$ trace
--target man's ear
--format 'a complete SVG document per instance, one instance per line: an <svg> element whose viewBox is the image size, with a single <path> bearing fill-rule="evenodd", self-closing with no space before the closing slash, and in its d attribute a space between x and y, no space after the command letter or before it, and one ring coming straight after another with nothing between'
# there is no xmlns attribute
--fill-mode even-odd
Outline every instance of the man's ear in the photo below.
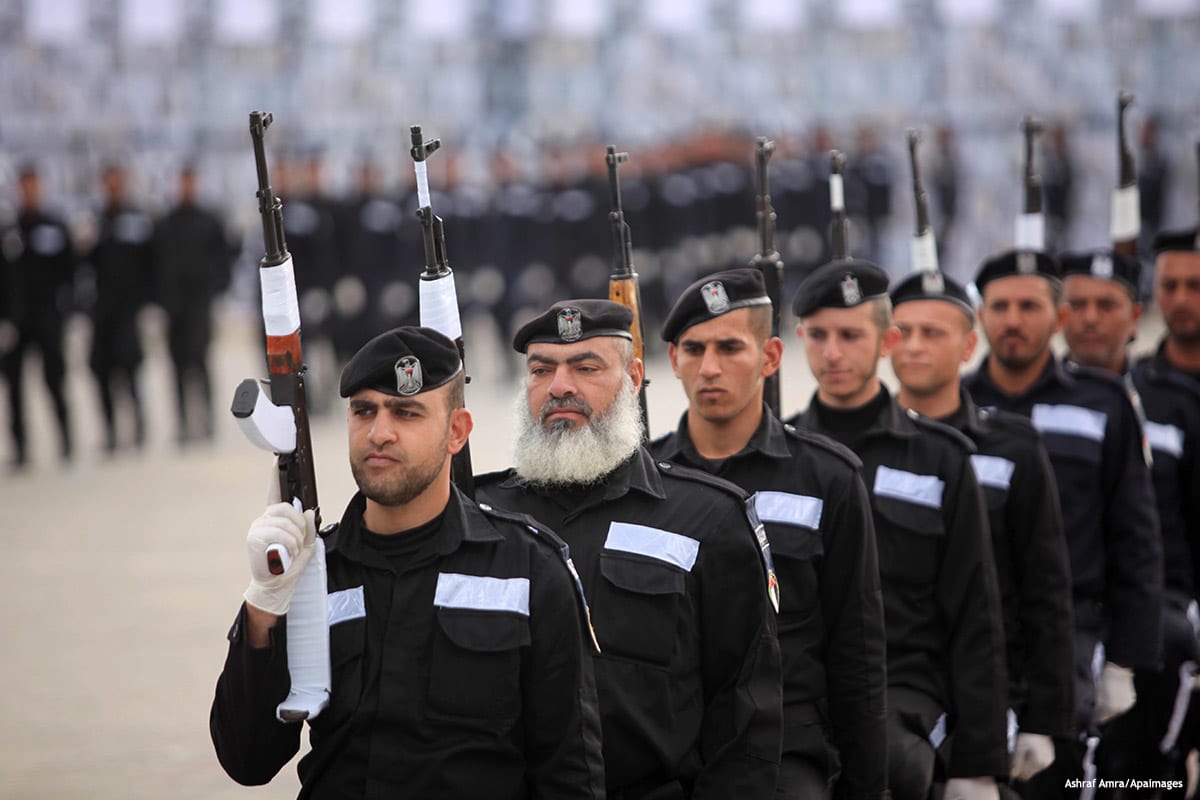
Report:
<svg viewBox="0 0 1200 800"><path fill-rule="evenodd" d="M645 369L643 360L635 357L631 359L628 369L628 373L633 383L633 387L635 394L640 391L643 382Z"/></svg>
<svg viewBox="0 0 1200 800"><path fill-rule="evenodd" d="M783 343L780 337L772 336L763 344L764 364L762 372L762 377L767 378L777 373L780 369L783 351Z"/></svg>
<svg viewBox="0 0 1200 800"><path fill-rule="evenodd" d="M668 344L668 354L674 375L676 378L680 378L680 374L678 366L677 357L678 348L676 343L672 342Z"/></svg>
<svg viewBox="0 0 1200 800"><path fill-rule="evenodd" d="M450 434L447 449L450 454L454 455L460 452L466 444L473 429L473 418L470 412L464 408L455 408L450 415Z"/></svg>
<svg viewBox="0 0 1200 800"><path fill-rule="evenodd" d="M973 328L967 332L962 363L966 363L970 361L977 347L979 338L977 332Z"/></svg>
<svg viewBox="0 0 1200 800"><path fill-rule="evenodd" d="M893 325L884 330L882 337L881 349L880 353L881 357L889 357L893 349L899 342L901 338L901 333L898 327Z"/></svg>

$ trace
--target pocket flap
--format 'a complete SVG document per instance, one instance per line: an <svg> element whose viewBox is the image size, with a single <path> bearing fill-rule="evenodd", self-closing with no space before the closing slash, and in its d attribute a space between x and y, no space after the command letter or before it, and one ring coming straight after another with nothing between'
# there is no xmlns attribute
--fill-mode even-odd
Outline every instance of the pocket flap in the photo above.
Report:
<svg viewBox="0 0 1200 800"><path fill-rule="evenodd" d="M873 507L876 512L894 527L920 535L941 536L945 533L944 524L940 510L884 496L877 495L873 499Z"/></svg>
<svg viewBox="0 0 1200 800"><path fill-rule="evenodd" d="M823 554L823 539L820 532L804 527L782 524L770 524L767 529L772 555L788 558L807 559Z"/></svg>
<svg viewBox="0 0 1200 800"><path fill-rule="evenodd" d="M511 613L478 611L446 608L437 608L437 617L440 627L450 641L462 649L479 652L497 652L530 645L530 632L527 618Z"/></svg>
<svg viewBox="0 0 1200 800"><path fill-rule="evenodd" d="M634 593L654 595L675 594L683 594L686 589L686 573L682 570L658 561L623 555L612 551L601 551L600 556L600 567L602 575L614 586Z"/></svg>

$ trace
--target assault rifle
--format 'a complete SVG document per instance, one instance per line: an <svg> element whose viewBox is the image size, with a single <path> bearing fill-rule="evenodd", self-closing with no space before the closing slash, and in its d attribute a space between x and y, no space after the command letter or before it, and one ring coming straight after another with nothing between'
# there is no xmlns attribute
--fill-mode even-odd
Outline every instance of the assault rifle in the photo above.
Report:
<svg viewBox="0 0 1200 800"><path fill-rule="evenodd" d="M775 149L775 143L761 136L756 139L755 157L758 191L756 198L756 217L759 239L759 250L750 265L762 271L768 296L772 306L771 336L780 336L784 265L775 243L776 215L772 205L769 190L768 162ZM776 372L764 381L764 400L777 417L781 415L781 386L780 370Z"/></svg>

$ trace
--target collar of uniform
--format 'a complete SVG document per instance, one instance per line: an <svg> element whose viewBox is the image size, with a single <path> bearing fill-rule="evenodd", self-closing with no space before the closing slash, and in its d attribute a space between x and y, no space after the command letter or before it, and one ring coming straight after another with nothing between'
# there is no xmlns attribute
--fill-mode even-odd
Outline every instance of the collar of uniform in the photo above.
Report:
<svg viewBox="0 0 1200 800"><path fill-rule="evenodd" d="M791 456L783 423L772 413L767 405L763 403L760 423L751 438L741 450L728 458L735 458L753 452L758 452L769 457L787 459ZM681 454L691 462L698 465L707 461L696 449L688 428L688 411L682 414L676 431L664 441L660 454L663 459L670 460Z"/></svg>
<svg viewBox="0 0 1200 800"><path fill-rule="evenodd" d="M992 379L989 372L989 366L993 355L989 352L973 377L972 382L981 384L987 388L1005 397L1023 397L1038 391L1048 384L1056 382L1066 387L1075 386L1076 380L1058 357L1052 354L1042 372L1029 387L1018 395L1011 395L1001 389Z"/></svg>
<svg viewBox="0 0 1200 800"><path fill-rule="evenodd" d="M966 433L973 439L977 439L985 433L987 412L981 411L965 387L960 383L959 395L960 399L960 405L958 409L947 417L938 421Z"/></svg>
<svg viewBox="0 0 1200 800"><path fill-rule="evenodd" d="M919 431L891 395L886 386L880 382L880 391L887 399L883 411L869 427L860 434L861 438L877 435L887 435L903 438L909 438L919 435ZM815 392L807 409L796 418L798 426L819 432L822 430L817 409L817 395Z"/></svg>
<svg viewBox="0 0 1200 800"><path fill-rule="evenodd" d="M604 501L610 501L620 498L632 490L637 490L661 500L667 498L653 457L645 447L640 446L634 455L619 466L610 474L605 482Z"/></svg>
<svg viewBox="0 0 1200 800"><path fill-rule="evenodd" d="M464 542L487 542L504 538L473 504L464 503L461 493L453 485L451 495L444 512L443 522L439 536L438 553L444 556L454 552ZM385 556L365 544L361 536L356 535L364 525L363 515L365 511L366 497L359 491L350 501L339 525L336 549L348 559L385 569L392 569ZM345 535L352 530L355 535Z"/></svg>

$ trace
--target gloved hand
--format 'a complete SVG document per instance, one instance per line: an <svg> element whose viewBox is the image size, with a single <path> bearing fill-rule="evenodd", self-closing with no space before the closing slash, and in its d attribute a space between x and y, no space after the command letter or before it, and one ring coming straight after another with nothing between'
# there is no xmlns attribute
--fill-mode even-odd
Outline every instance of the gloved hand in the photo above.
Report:
<svg viewBox="0 0 1200 800"><path fill-rule="evenodd" d="M287 612L297 583L315 549L316 531L315 510L299 511L290 503L279 502L278 473L273 471L268 498L268 507L250 526L247 536L247 546L252 580L243 595L247 603L266 612L281 616ZM267 548L276 544L284 546L290 558L290 564L284 559L286 568L282 574L272 575L268 565Z"/></svg>
<svg viewBox="0 0 1200 800"><path fill-rule="evenodd" d="M1136 698L1132 670L1107 661L1101 674L1096 696L1096 717L1098 722L1102 724L1126 712L1134 705Z"/></svg>
<svg viewBox="0 0 1200 800"><path fill-rule="evenodd" d="M1053 740L1048 736L1040 734L1020 732L1017 736L1013 753L1010 777L1014 780L1027 781L1051 765L1055 758L1055 750Z"/></svg>
<svg viewBox="0 0 1200 800"><path fill-rule="evenodd" d="M952 778L945 783L944 800L998 800L999 796L994 777L974 777L972 778Z"/></svg>

